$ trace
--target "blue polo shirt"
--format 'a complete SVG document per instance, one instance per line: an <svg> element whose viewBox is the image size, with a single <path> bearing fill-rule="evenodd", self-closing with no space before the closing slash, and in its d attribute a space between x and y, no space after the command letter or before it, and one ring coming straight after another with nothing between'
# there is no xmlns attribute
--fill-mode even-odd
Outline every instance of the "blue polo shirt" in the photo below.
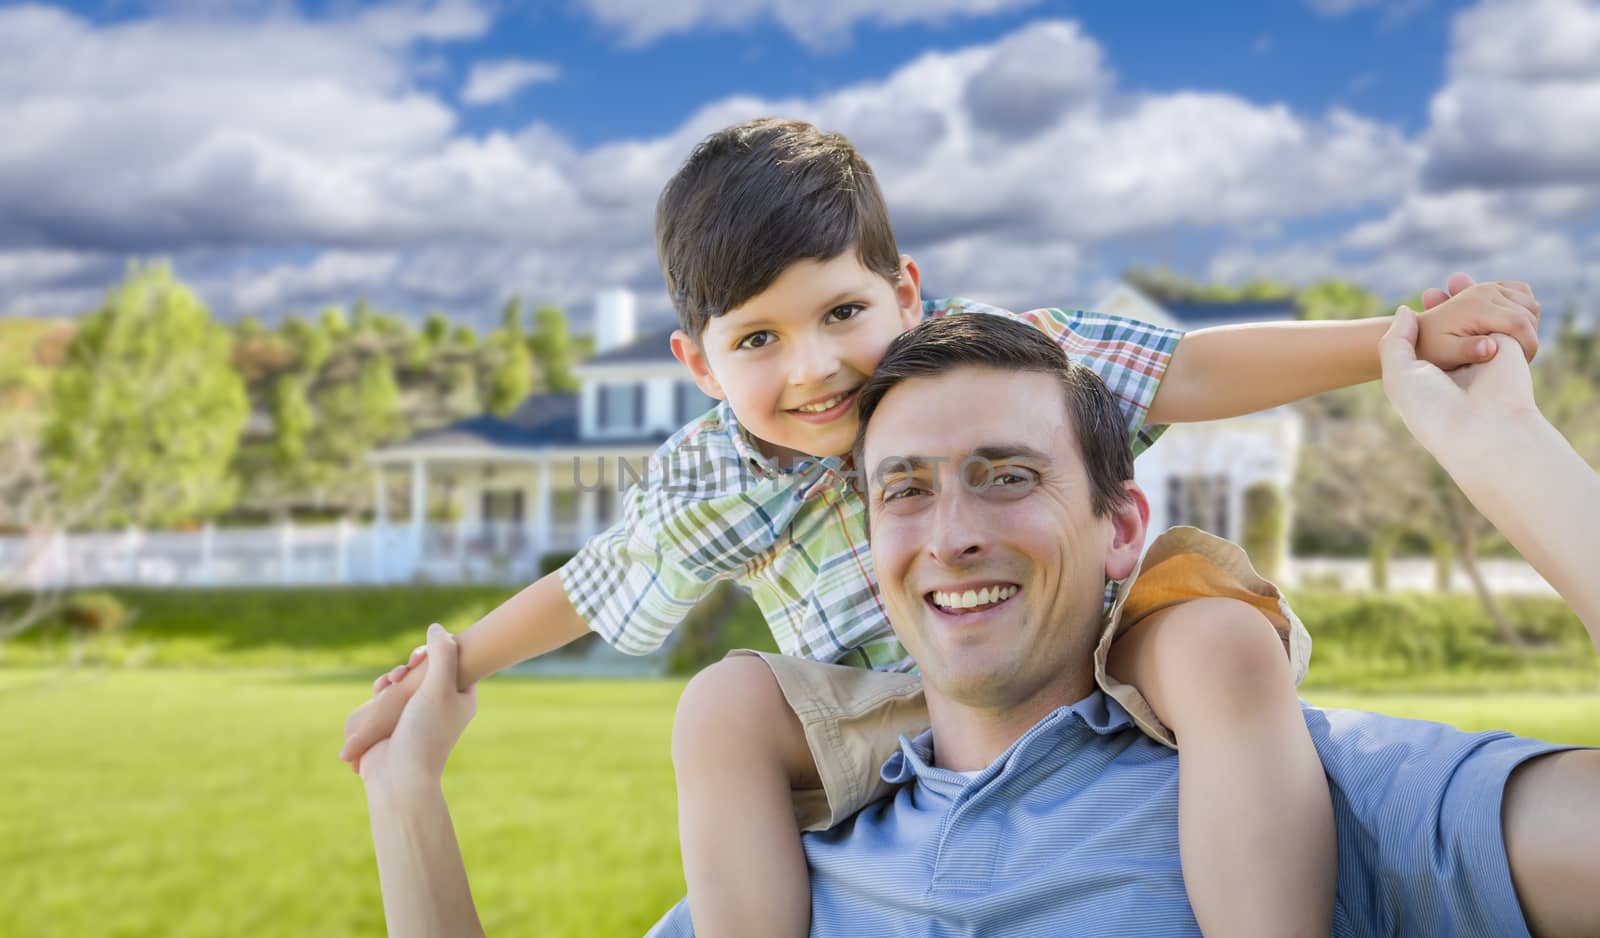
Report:
<svg viewBox="0 0 1600 938"><path fill-rule="evenodd" d="M906 740L881 771L899 790L832 830L803 837L812 877L812 935L927 936L1200 935L1182 881L1177 834L1178 764L1176 753L1142 735L1116 702L1098 692L1041 720L987 768L970 778L932 765L932 735ZM1501 799L1509 772L1527 758L1566 748L1498 732L1468 733L1440 724L1305 706L1304 716L1329 777L1335 815L1339 864L1333 933L1337 936L1418 935L1528 935L1507 867L1500 824ZM650 933L657 938L693 935L686 903L681 901Z"/></svg>

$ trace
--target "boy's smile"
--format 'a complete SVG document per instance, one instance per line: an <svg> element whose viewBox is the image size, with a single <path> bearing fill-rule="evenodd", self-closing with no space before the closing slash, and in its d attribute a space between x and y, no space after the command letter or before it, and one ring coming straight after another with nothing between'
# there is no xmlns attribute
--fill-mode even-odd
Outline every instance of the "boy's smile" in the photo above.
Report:
<svg viewBox="0 0 1600 938"><path fill-rule="evenodd" d="M892 283L864 266L853 249L825 261L806 259L791 264L768 288L727 313L710 319L697 344L680 330L672 338L673 354L689 368L699 388L710 396L727 401L744 428L755 438L764 454L785 464L809 457L841 455L850 449L856 433L856 395L894 339L921 320L920 274L911 258L902 256L899 283Z"/></svg>

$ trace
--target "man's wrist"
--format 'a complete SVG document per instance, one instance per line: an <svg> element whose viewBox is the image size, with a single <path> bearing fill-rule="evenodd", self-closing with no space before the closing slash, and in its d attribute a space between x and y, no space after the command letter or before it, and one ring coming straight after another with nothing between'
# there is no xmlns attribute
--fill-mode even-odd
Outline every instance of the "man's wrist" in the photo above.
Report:
<svg viewBox="0 0 1600 938"><path fill-rule="evenodd" d="M419 771L413 772L386 772L374 778L363 778L369 803L391 810L402 812L409 811L443 797L442 780Z"/></svg>
<svg viewBox="0 0 1600 938"><path fill-rule="evenodd" d="M1530 409L1476 422L1467 430L1440 441L1431 449L1431 453L1444 469L1464 488L1480 477L1492 480L1499 478L1507 466L1523 458L1539 458L1552 444L1561 440L1559 433L1537 409Z"/></svg>

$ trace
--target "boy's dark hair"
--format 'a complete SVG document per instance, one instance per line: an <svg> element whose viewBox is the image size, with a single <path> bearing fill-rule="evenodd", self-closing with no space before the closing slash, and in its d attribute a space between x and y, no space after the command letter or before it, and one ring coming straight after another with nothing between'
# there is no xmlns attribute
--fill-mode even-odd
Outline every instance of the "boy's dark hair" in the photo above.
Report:
<svg viewBox="0 0 1600 938"><path fill-rule="evenodd" d="M656 240L658 260L683 331L698 341L709 319L737 307L768 288L791 264L804 259L828 261L853 247L863 266L897 283L900 259L883 197L867 162L846 138L799 121L762 118L726 127L704 139L661 191L656 210Z"/></svg>
<svg viewBox="0 0 1600 938"><path fill-rule="evenodd" d="M862 387L858 399L859 426L852 452L863 489L872 468L862 465L863 444L872 415L889 391L907 379L939 376L963 367L983 367L1012 372L1034 372L1053 375L1058 379L1090 485L1091 506L1096 516L1103 516L1128 498L1122 483L1133 478L1133 455L1118 402L1095 372L1081 363L1071 361L1057 344L1032 325L998 315L964 312L926 321L895 338L875 370Z"/></svg>

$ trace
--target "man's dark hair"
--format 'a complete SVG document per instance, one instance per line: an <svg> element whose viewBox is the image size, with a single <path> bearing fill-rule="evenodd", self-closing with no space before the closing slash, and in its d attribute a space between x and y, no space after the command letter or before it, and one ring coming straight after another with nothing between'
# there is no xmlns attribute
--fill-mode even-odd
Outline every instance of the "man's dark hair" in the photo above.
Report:
<svg viewBox="0 0 1600 938"><path fill-rule="evenodd" d="M1090 485L1091 506L1096 516L1103 516L1128 498L1122 483L1133 478L1133 458L1122 414L1114 397L1095 372L1083 364L1069 360L1062 348L1032 325L998 315L964 312L927 321L896 337L858 395L859 427L852 452L863 488L872 468L862 465L863 445L870 420L887 393L904 380L942 375L963 367L983 367L1012 372L1036 372L1055 376L1060 384Z"/></svg>
<svg viewBox="0 0 1600 938"><path fill-rule="evenodd" d="M899 254L881 192L867 162L846 138L799 121L762 118L726 127L704 139L662 190L656 209L656 241L658 260L682 329L697 342L709 320L737 307L768 288L790 265L801 260L829 261L853 247L863 266L895 283L899 273Z"/></svg>

